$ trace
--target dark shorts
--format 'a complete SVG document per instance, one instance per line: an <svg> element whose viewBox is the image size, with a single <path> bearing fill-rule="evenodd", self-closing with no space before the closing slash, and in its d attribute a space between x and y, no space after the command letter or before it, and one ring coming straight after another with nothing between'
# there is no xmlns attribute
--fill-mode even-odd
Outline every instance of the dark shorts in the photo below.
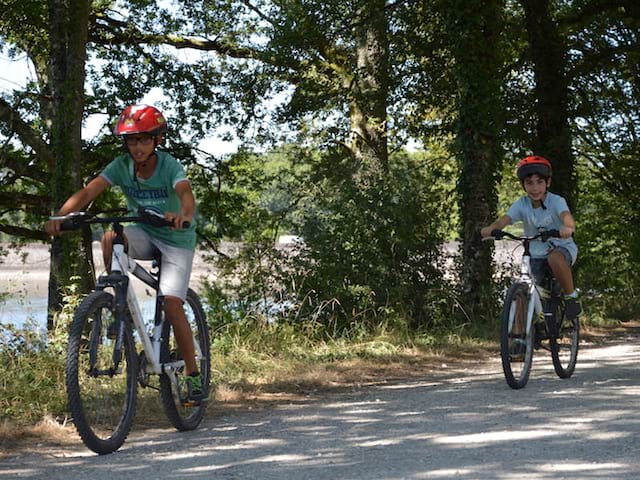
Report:
<svg viewBox="0 0 640 480"><path fill-rule="evenodd" d="M547 261L547 258L531 258L530 261L532 273L535 281L538 285L544 284L545 278L549 277L551 274L550 268ZM557 251L562 253L567 262L570 267L573 263L573 259L570 253L566 248L562 247L556 247L548 253L552 251Z"/></svg>

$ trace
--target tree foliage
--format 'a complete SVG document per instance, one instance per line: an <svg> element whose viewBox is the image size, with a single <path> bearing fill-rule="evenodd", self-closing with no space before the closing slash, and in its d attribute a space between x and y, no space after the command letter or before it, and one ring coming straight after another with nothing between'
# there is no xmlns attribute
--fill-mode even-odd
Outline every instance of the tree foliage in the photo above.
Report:
<svg viewBox="0 0 640 480"><path fill-rule="evenodd" d="M249 305L266 292L270 277L277 286L296 284L286 295L308 316L330 305L340 305L339 322L385 311L406 315L419 327L435 323L434 291L450 290L445 278L454 279L466 310L473 318L490 315L495 297L486 280L491 276L491 251L479 242L477 230L500 212L499 198L511 198L518 186L510 177L500 184L505 149L507 163L530 151L550 155L554 164L554 187L574 201L579 225L581 212L590 212L599 186L616 207L601 215L619 214L637 226L638 185L636 168L639 82L638 59L638 7L631 0L513 1L472 2L353 0L346 1L288 0L210 0L171 2L130 0L81 2L4 0L0 34L5 55L28 57L36 78L23 89L0 94L0 232L33 240L45 240L40 224L73 190L100 171L121 147L111 134L111 123L123 107L159 90L165 95L158 105L168 113L171 131L165 147L186 164L200 203L200 229L210 241L202 244L216 253L220 239L244 240L247 250L231 268L248 281L239 290ZM442 241L451 239L451 208L442 207L454 203L461 250L458 275L449 276L439 260ZM304 236L304 248L293 263L269 248L282 230ZM239 153L228 157L198 151L197 144L214 135L239 141ZM88 238L54 248L54 266L63 258L81 258ZM103 127L94 137L79 139L78 128L90 117L103 120ZM638 258L636 242L619 239L631 261ZM105 195L92 209L110 208L117 203L117 196ZM409 137L423 145L419 155L402 151ZM58 268L68 280L73 271L87 277L87 269ZM585 239L588 259L594 243ZM87 25L74 29L83 14Z"/></svg>

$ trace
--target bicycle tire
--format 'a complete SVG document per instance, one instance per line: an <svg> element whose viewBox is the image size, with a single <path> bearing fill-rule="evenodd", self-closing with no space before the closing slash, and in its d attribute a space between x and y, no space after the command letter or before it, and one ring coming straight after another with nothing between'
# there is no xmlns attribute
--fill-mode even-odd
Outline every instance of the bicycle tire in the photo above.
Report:
<svg viewBox="0 0 640 480"><path fill-rule="evenodd" d="M186 397L186 387L182 381L184 374L184 368L176 373L181 392L176 391L172 382L168 375L164 372L160 377L160 388L163 407L166 415L173 426L180 431L194 430L202 421L206 408L207 400L193 406L184 405L180 399ZM208 328L204 311L198 296L193 290L189 288L184 306L187 318L203 356L199 361L199 370L203 377L203 386L206 392L209 392L210 376L210 349ZM163 327L160 354L161 363L165 363L169 361L183 359L177 347L170 323L165 321Z"/></svg>
<svg viewBox="0 0 640 480"><path fill-rule="evenodd" d="M114 296L105 291L97 291L88 295L77 308L70 328L66 362L66 386L68 403L75 427L85 445L94 452L100 454L112 453L121 447L129 433L134 419L136 407L138 361L131 328L131 321L125 318L122 355L117 372L113 367L113 358L116 339L109 327L115 319Z"/></svg>
<svg viewBox="0 0 640 480"><path fill-rule="evenodd" d="M529 298L527 285L523 283L514 283L509 289L505 298L501 322L501 356L504 375L508 385L514 389L521 389L527 384L532 366L533 344L533 327L526 333L526 329ZM518 321L522 332L514 333L514 327Z"/></svg>
<svg viewBox="0 0 640 480"><path fill-rule="evenodd" d="M557 335L552 336L549 343L554 370L559 377L565 379L571 377L575 370L579 347L579 339L580 329L579 318L569 319L564 316L564 302L560 302L556 308L557 330Z"/></svg>

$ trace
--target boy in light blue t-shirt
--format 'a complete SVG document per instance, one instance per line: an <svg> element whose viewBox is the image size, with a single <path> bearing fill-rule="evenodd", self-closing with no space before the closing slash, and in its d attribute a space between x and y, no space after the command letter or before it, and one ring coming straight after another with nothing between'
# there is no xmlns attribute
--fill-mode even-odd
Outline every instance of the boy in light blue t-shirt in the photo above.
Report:
<svg viewBox="0 0 640 480"><path fill-rule="evenodd" d="M537 274L547 262L565 295L565 314L570 320L581 314L581 308L574 285L572 267L577 257L578 248L572 238L576 225L564 198L548 191L551 181L552 172L550 163L546 158L539 156L528 156L518 162L517 175L527 195L522 197L512 204L506 214L488 226L481 229L481 235L485 237L490 236L492 231L517 222L523 222L525 236L534 236L542 230L559 230L561 238L552 238L545 242L538 240L531 242L530 246L532 270Z"/></svg>

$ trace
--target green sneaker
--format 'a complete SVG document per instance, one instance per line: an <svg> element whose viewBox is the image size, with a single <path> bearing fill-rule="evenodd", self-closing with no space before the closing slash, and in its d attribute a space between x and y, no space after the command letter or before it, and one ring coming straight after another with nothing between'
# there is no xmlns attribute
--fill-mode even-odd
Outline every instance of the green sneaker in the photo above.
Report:
<svg viewBox="0 0 640 480"><path fill-rule="evenodd" d="M193 373L184 377L184 380L187 386L188 392L186 400L197 404L208 399L203 385L203 376L199 373Z"/></svg>

